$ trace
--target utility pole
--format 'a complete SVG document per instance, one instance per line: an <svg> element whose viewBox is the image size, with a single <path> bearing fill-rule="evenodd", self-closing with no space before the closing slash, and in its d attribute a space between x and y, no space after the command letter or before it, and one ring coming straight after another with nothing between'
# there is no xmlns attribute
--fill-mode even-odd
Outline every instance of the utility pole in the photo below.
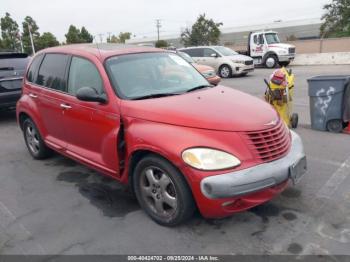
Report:
<svg viewBox="0 0 350 262"><path fill-rule="evenodd" d="M23 45L22 36L20 32L18 32L18 36L20 40L21 48L21 52L24 53L24 49Z"/></svg>
<svg viewBox="0 0 350 262"><path fill-rule="evenodd" d="M99 33L101 34L98 34L98 35L100 39L100 43L102 43L102 40L103 34Z"/></svg>
<svg viewBox="0 0 350 262"><path fill-rule="evenodd" d="M29 34L31 42L32 50L34 56L35 54L35 49L32 35L31 30L31 25L30 27L29 23L27 23Z"/></svg>
<svg viewBox="0 0 350 262"><path fill-rule="evenodd" d="M157 34L157 36L158 42L160 39L160 35L161 21L160 19L156 19Z"/></svg>

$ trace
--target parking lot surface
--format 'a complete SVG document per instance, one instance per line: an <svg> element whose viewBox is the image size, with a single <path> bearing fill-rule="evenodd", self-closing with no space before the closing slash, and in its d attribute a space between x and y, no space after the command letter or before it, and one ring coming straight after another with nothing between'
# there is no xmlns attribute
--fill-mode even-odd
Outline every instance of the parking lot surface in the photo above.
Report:
<svg viewBox="0 0 350 262"><path fill-rule="evenodd" d="M296 131L300 134L303 140L308 161L308 172L297 186L291 186L279 196L266 204L224 219L216 220L206 220L198 214L186 224L173 228L162 227L154 223L140 208L134 197L129 193L127 188L79 164L58 155L44 161L36 161L31 158L25 146L21 132L16 123L14 113L0 112L0 254L346 254L350 255L350 135L314 131L310 129L309 108L306 79L314 75L327 74L350 74L350 66L322 66L302 67L292 67L296 77L294 108L299 115L299 126ZM263 97L265 86L263 78L267 78L273 71L268 69L258 69L246 77L223 80L221 84L235 88L259 97ZM236 114L240 112L226 112Z"/></svg>

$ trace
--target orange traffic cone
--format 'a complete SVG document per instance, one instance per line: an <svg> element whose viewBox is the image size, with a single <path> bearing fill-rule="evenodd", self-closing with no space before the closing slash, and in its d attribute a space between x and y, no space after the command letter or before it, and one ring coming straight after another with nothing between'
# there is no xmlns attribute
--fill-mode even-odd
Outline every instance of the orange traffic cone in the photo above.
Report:
<svg viewBox="0 0 350 262"><path fill-rule="evenodd" d="M350 134L350 123L349 121L347 127L342 131L345 133Z"/></svg>

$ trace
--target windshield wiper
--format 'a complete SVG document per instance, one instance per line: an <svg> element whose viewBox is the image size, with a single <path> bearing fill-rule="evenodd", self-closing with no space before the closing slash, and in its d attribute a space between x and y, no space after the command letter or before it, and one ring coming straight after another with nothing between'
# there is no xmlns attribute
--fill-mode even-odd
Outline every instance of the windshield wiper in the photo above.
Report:
<svg viewBox="0 0 350 262"><path fill-rule="evenodd" d="M200 85L198 86L197 86L187 90L186 93L201 89L208 88L209 86L210 88L215 86L213 85Z"/></svg>
<svg viewBox="0 0 350 262"><path fill-rule="evenodd" d="M153 98L157 98L169 96L179 95L179 93L157 93L155 94L150 94L138 97L133 98L130 100L140 100Z"/></svg>

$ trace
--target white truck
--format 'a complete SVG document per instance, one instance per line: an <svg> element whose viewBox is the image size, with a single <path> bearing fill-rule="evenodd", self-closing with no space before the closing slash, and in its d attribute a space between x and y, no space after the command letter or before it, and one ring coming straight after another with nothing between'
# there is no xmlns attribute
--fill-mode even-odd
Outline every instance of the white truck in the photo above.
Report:
<svg viewBox="0 0 350 262"><path fill-rule="evenodd" d="M248 51L240 51L239 53L247 55L253 58L255 65L261 65L270 68L274 68L277 64L281 66L287 66L294 59L295 55L295 46L281 42L278 36L278 33L273 31L260 31L256 32L251 32L248 37Z"/></svg>

